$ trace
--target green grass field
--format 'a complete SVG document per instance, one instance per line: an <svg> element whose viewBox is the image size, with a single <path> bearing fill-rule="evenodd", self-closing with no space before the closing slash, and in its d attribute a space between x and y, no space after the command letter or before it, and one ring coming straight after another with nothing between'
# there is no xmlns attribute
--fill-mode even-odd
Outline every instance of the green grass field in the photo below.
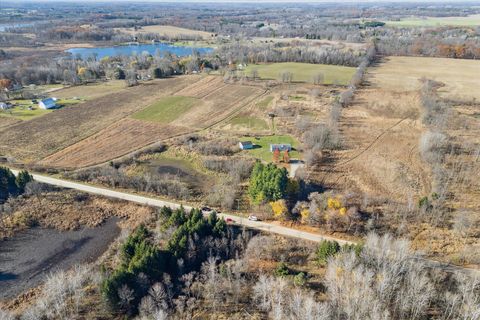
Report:
<svg viewBox="0 0 480 320"><path fill-rule="evenodd" d="M255 149L247 150L242 152L247 152L256 158L268 162L272 162L273 158L273 154L269 150L269 145L273 143L284 143L291 144L293 149L295 149L299 144L297 140L291 136L287 135L276 135L272 136L267 136L255 138L248 139L248 138L243 139L240 141L252 141L256 147ZM293 150L290 153L290 158L298 158L301 156L297 150Z"/></svg>
<svg viewBox="0 0 480 320"><path fill-rule="evenodd" d="M268 130L269 128L268 123L264 120L256 117L243 115L239 115L230 120L229 123L234 126L239 126L244 128L248 128L254 130Z"/></svg>
<svg viewBox="0 0 480 320"><path fill-rule="evenodd" d="M48 110L40 109L37 104L33 104L32 101L27 99L28 100L15 100L9 101L15 106L11 109L5 110L0 110L0 117L9 117L21 120L29 120L34 118L39 117L54 111L55 110ZM69 99L59 99L56 103L60 108L69 105L73 105L78 103L81 101ZM28 110L30 106L33 110Z"/></svg>
<svg viewBox="0 0 480 320"><path fill-rule="evenodd" d="M266 96L264 99L256 103L256 106L263 110L267 109L267 108L273 100L275 98L272 96Z"/></svg>
<svg viewBox="0 0 480 320"><path fill-rule="evenodd" d="M444 26L480 26L480 15L471 15L464 17L424 17L426 18L414 17L397 21L386 21L387 25L395 26L408 27L419 27L423 26L427 27Z"/></svg>
<svg viewBox="0 0 480 320"><path fill-rule="evenodd" d="M169 96L171 97L166 97L158 101L152 105L136 113L132 116L134 119L164 123L168 123L176 119L183 114L192 108L195 104L199 103L199 100L194 98L189 97L177 96Z"/></svg>
<svg viewBox="0 0 480 320"><path fill-rule="evenodd" d="M293 82L313 82L314 75L323 74L324 79L323 84L332 84L347 85L355 72L357 68L351 67L318 64L298 63L287 63L276 63L268 64L248 65L245 70L245 75L250 76L253 70L257 70L260 78L265 79L280 80L282 72L290 72L293 76Z"/></svg>

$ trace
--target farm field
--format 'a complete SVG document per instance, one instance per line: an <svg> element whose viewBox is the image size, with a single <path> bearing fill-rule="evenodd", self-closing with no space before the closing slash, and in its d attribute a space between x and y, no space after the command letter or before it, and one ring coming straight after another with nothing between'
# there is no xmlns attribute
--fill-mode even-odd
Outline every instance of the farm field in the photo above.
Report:
<svg viewBox="0 0 480 320"><path fill-rule="evenodd" d="M415 27L423 26L427 27L444 26L480 26L480 15L470 15L463 17L425 17L423 18L415 17L404 19L397 21L386 21L387 25L406 27L410 26Z"/></svg>
<svg viewBox="0 0 480 320"><path fill-rule="evenodd" d="M40 117L53 111L54 110L44 110L37 107L34 108L36 109L29 110L27 105L20 105L7 110L0 110L0 118L5 117L12 118L20 120L29 120L38 117ZM2 122L1 118L0 120L0 124Z"/></svg>
<svg viewBox="0 0 480 320"><path fill-rule="evenodd" d="M161 35L164 35L168 37L177 37L183 35L196 36L200 39L205 39L207 40L213 38L214 35L211 33L202 31L183 28L179 27L164 25L152 25L148 26L144 26L140 29L135 30L132 28L120 28L117 30L131 34L140 33L157 33Z"/></svg>
<svg viewBox="0 0 480 320"><path fill-rule="evenodd" d="M268 130L269 126L267 122L263 119L257 117L245 115L238 115L230 120L228 123L230 125L234 128L236 128L248 130L253 130L257 131Z"/></svg>
<svg viewBox="0 0 480 320"><path fill-rule="evenodd" d="M419 89L421 85L420 79L423 77L444 83L444 87L439 89L439 93L444 97L451 99L463 100L472 99L480 99L480 91L478 88L480 69L480 62L476 60L450 59L444 58L406 57L389 57L377 67L371 69L368 80L375 86L392 91L414 91Z"/></svg>
<svg viewBox="0 0 480 320"><path fill-rule="evenodd" d="M262 94L262 90L256 87L236 85L219 85L224 82L221 77L210 76L202 78L194 77L195 81L179 90L170 89L170 95L159 96L153 101L154 97L149 97L149 102L131 108L131 114L107 127L95 134L55 153L45 158L41 163L50 166L70 168L88 166L105 162L122 156L150 144L209 127L226 119Z"/></svg>
<svg viewBox="0 0 480 320"><path fill-rule="evenodd" d="M246 75L251 75L252 71L257 70L260 78L278 80L282 72L289 72L293 74L293 82L313 82L314 75L323 74L324 78L324 84L330 84L347 85L351 79L357 68L350 67L318 64L298 63L284 62L286 63L259 64L257 65L248 65L245 69Z"/></svg>
<svg viewBox="0 0 480 320"><path fill-rule="evenodd" d="M107 82L95 83L84 85L64 88L51 92L50 95L58 98L67 99L71 99L75 97L80 99L89 100L98 98L106 95L120 91L126 88L125 81L123 80L112 80Z"/></svg>
<svg viewBox="0 0 480 320"><path fill-rule="evenodd" d="M177 77L177 78L152 81L135 87L123 89L118 92L94 99L75 106L67 106L41 117L33 119L27 122L22 122L1 130L0 154L13 156L19 160L27 162L33 162L44 158L96 133L114 123L151 104L162 97L172 93L196 81L199 77Z"/></svg>
<svg viewBox="0 0 480 320"><path fill-rule="evenodd" d="M271 136L266 136L250 138L245 138L240 141L251 141L254 145L254 149L243 151L249 154L258 159L268 162L272 162L273 156L269 149L270 144L277 144L281 143L286 144L291 144L293 150L288 154L290 154L290 158L294 158L298 159L300 156L299 152L294 149L299 147L299 143L294 137L287 135L275 135Z"/></svg>
<svg viewBox="0 0 480 320"><path fill-rule="evenodd" d="M170 96L159 100L155 103L148 107L136 113L132 116L134 119L150 121L162 123L168 123L174 120L183 114L188 111L196 104L201 104L201 101L194 98L189 97L177 96Z"/></svg>

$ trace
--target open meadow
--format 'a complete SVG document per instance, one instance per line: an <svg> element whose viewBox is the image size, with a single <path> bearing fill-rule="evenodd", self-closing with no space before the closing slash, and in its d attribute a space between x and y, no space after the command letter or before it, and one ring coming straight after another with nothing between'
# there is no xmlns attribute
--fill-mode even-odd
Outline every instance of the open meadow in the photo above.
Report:
<svg viewBox="0 0 480 320"><path fill-rule="evenodd" d="M291 73L293 77L292 82L305 82L312 83L316 75L323 74L323 84L330 84L347 85L355 72L356 68L341 66L316 64L284 62L286 63L259 64L255 65L251 64L246 67L244 71L247 76L251 76L253 71L258 71L258 76L262 79L277 80L281 80L282 73L287 72Z"/></svg>
<svg viewBox="0 0 480 320"><path fill-rule="evenodd" d="M388 57L376 68L372 68L370 72L368 80L375 86L391 91L409 91L413 92L417 90L421 87L421 79L426 78L444 83L445 86L439 89L439 93L444 97L449 99L461 101L475 99L480 100L480 90L478 90L480 70L480 62L474 60L439 58L414 57Z"/></svg>
<svg viewBox="0 0 480 320"><path fill-rule="evenodd" d="M167 37L174 38L183 36L196 37L200 39L206 40L214 38L214 34L212 33L184 28L174 26L164 25L150 25L148 26L144 26L140 29L128 28L118 28L119 31L131 34L144 33L156 33Z"/></svg>
<svg viewBox="0 0 480 320"><path fill-rule="evenodd" d="M480 15L476 15L444 17L415 17L407 18L399 20L391 21L386 21L387 25L403 27L428 27L451 26L469 26L474 27L480 25Z"/></svg>

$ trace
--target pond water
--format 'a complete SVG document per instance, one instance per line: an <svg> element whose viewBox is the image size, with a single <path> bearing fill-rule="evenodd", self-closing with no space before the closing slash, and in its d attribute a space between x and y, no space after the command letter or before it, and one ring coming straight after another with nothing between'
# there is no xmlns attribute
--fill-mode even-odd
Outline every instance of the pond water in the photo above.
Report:
<svg viewBox="0 0 480 320"><path fill-rule="evenodd" d="M84 48L74 48L65 50L75 56L79 54L82 59L85 59L96 55L97 59L100 59L106 56L127 56L135 54L140 54L145 51L153 55L155 55L157 51L163 56L167 51L180 57L191 55L195 50L201 54L212 52L214 48L200 47L176 46L160 42L161 43L143 44L138 45L134 44L106 47Z"/></svg>

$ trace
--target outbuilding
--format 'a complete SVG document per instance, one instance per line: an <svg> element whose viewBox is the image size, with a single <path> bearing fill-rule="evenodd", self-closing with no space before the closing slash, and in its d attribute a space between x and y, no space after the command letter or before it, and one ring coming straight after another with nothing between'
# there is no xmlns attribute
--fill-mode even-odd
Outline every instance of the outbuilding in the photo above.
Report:
<svg viewBox="0 0 480 320"><path fill-rule="evenodd" d="M250 141L246 141L242 142L239 142L239 147L242 151L243 150L253 149L253 143Z"/></svg>
<svg viewBox="0 0 480 320"><path fill-rule="evenodd" d="M270 144L270 152L273 152L277 150L283 152L283 151L287 151L290 152L292 148L291 145L292 144Z"/></svg>
<svg viewBox="0 0 480 320"><path fill-rule="evenodd" d="M39 108L44 109L44 110L56 108L56 99L54 98L48 98L40 101L38 105L39 105Z"/></svg>
<svg viewBox="0 0 480 320"><path fill-rule="evenodd" d="M11 108L11 104L10 103L0 102L0 110L6 110Z"/></svg>

